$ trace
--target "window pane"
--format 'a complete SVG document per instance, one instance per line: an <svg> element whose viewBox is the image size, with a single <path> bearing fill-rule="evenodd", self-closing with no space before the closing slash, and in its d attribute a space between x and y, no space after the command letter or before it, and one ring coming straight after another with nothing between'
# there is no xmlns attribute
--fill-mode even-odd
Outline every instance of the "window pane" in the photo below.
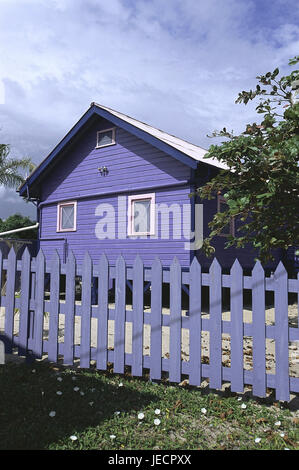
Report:
<svg viewBox="0 0 299 470"><path fill-rule="evenodd" d="M98 134L98 141L97 145L100 146L107 145L113 143L113 134L112 130L110 131L106 131Z"/></svg>
<svg viewBox="0 0 299 470"><path fill-rule="evenodd" d="M74 227L74 206L72 205L68 205L66 206L61 206L61 229L73 229Z"/></svg>
<svg viewBox="0 0 299 470"><path fill-rule="evenodd" d="M137 233L141 232L144 233L144 232L149 233L150 231L150 209L151 199L146 199L148 200L144 200L134 201L134 206L133 210L134 218L134 232Z"/></svg>

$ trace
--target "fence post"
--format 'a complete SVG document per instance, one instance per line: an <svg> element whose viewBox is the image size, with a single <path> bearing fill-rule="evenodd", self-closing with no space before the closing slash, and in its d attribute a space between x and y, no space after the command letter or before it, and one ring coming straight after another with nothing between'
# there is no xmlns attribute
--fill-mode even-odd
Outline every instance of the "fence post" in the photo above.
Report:
<svg viewBox="0 0 299 470"><path fill-rule="evenodd" d="M160 259L156 257L152 265L151 272L151 330L150 353L150 376L151 380L161 380L162 364L162 267Z"/></svg>
<svg viewBox="0 0 299 470"><path fill-rule="evenodd" d="M182 324L181 303L182 277L180 261L175 257L170 268L170 354L169 377L169 382L181 382L181 325Z"/></svg>
<svg viewBox="0 0 299 470"><path fill-rule="evenodd" d="M60 282L60 259L57 251L55 250L51 263L50 268L50 293L49 324L48 347L48 360L53 362L57 362L58 356L58 342L59 320L59 304Z"/></svg>
<svg viewBox="0 0 299 470"><path fill-rule="evenodd" d="M189 309L190 313L189 318L190 329L189 327L189 364L190 368L189 379L189 384L199 386L201 383L201 290L202 284L201 271L201 267L197 259L194 257L190 268L190 272L189 303L190 301Z"/></svg>
<svg viewBox="0 0 299 470"><path fill-rule="evenodd" d="M222 269L216 257L211 264L209 273L210 277L210 367L210 380L209 384L210 388L221 389L222 385L222 278Z"/></svg>
<svg viewBox="0 0 299 470"><path fill-rule="evenodd" d="M36 266L35 289L35 304L34 327L34 349L33 354L38 358L42 358L43 346L43 335L44 313L44 296L45 274L45 257L41 248L36 259Z"/></svg>
<svg viewBox="0 0 299 470"><path fill-rule="evenodd" d="M91 296L92 274L92 261L89 253L86 253L84 259L82 275L82 301L81 324L81 329L80 352L80 367L86 368L90 368L91 350L91 344L90 346L91 338Z"/></svg>
<svg viewBox="0 0 299 470"><path fill-rule="evenodd" d="M20 311L19 336L19 341L18 354L23 356L27 354L28 341L29 333L29 312L30 290L30 282L31 262L31 258L30 253L27 246L22 257L21 287Z"/></svg>
<svg viewBox="0 0 299 470"><path fill-rule="evenodd" d="M274 298L275 300L275 349L276 371L276 400L289 401L290 397L289 359L289 337L288 314L288 281L287 272L282 263L280 262L274 274L275 290Z"/></svg>
<svg viewBox="0 0 299 470"><path fill-rule="evenodd" d="M66 264L66 287L65 314L65 324L64 347L64 364L69 365L73 365L74 357L74 332L75 310L75 287L76 265L76 261L73 252L69 250L69 252Z"/></svg>
<svg viewBox="0 0 299 470"><path fill-rule="evenodd" d="M116 266L115 296L115 310L114 333L114 372L122 374L124 373L125 357L125 320L126 298L126 266L124 258L121 256L117 259Z"/></svg>
<svg viewBox="0 0 299 470"><path fill-rule="evenodd" d="M144 274L143 263L140 257L137 256L134 263L133 268L133 314L132 337L132 376L142 376L143 366L143 336L144 308L143 296L144 282Z"/></svg>
<svg viewBox="0 0 299 470"><path fill-rule="evenodd" d="M263 268L260 262L257 260L252 272L252 317L253 339L253 387L253 393L255 396L264 397L266 396L266 339L265 296L265 276Z"/></svg>
<svg viewBox="0 0 299 470"><path fill-rule="evenodd" d="M8 257L7 282L5 301L5 334L8 340L6 350L7 354L11 354L13 347L13 339L14 321L15 299L15 291L16 269L16 254L13 247L10 250Z"/></svg>
<svg viewBox="0 0 299 470"><path fill-rule="evenodd" d="M231 286L230 290L231 308L231 391L241 393L243 393L244 389L243 347L244 349L243 342L243 270L238 260L236 259L230 271L230 278Z"/></svg>
<svg viewBox="0 0 299 470"><path fill-rule="evenodd" d="M107 370L108 352L108 301L109 279L109 265L107 257L103 254L101 257L99 265L98 290L98 311L97 352L97 356L96 361L97 369L103 370Z"/></svg>

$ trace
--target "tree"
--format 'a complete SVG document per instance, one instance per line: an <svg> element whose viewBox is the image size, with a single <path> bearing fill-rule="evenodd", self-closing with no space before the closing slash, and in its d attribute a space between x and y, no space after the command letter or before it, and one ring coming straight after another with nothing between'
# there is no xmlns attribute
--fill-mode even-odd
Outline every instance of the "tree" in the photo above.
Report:
<svg viewBox="0 0 299 470"><path fill-rule="evenodd" d="M0 220L0 233L16 229L21 228L27 227L35 225L35 222L30 219L29 217L25 217L17 213L11 216L10 216L5 220ZM6 236L6 238L21 239L26 240L33 239L37 239L37 229L32 229L34 230L30 230L9 235Z"/></svg>
<svg viewBox="0 0 299 470"><path fill-rule="evenodd" d="M0 184L11 188L15 188L24 182L24 178L20 170L32 171L33 165L31 159L27 158L20 159L14 158L9 158L9 154L10 150L9 145L5 144L0 144Z"/></svg>
<svg viewBox="0 0 299 470"><path fill-rule="evenodd" d="M299 149L299 105L295 95L299 89L299 70L294 70L290 75L279 78L279 68L258 77L256 89L239 93L236 103L246 103L257 98L256 113L263 115L259 125L255 122L247 125L245 131L236 136L225 128L221 131L212 133L212 137L223 137L227 139L219 145L211 145L205 158L216 158L228 165L230 171L223 171L195 192L203 199L210 199L221 193L226 199L227 207L224 212L216 213L209 225L211 230L203 245L204 253L209 254L215 252L211 242L224 228L233 216L238 223L238 228L234 236L228 236L226 247L233 246L241 248L249 243L257 250L259 259L264 261L272 258L272 251L276 248L286 249L299 243L299 175L298 171ZM295 65L299 60L299 55L289 61L289 65Z"/></svg>

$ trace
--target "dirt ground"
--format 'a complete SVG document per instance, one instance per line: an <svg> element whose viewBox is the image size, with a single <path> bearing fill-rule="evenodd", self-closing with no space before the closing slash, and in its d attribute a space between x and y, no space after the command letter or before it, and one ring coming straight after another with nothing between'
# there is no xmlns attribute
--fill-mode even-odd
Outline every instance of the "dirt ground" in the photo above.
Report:
<svg viewBox="0 0 299 470"><path fill-rule="evenodd" d="M299 377L299 341L289 342L290 377ZM266 369L268 374L275 374L275 340L271 339L266 339ZM244 369L248 370L252 369L252 338L244 337ZM222 334L222 361L224 366L230 367L230 337L226 334ZM182 360L189 361L189 330L182 328L182 341L181 354ZM166 358L169 357L169 327L162 327L162 357ZM203 330L202 335L202 350L203 362L207 363L209 356L209 332ZM289 305L289 323L290 327L298 327L298 304ZM126 353L132 353L132 324L126 321L126 338L125 349ZM144 342L143 351L144 355L150 355L150 325L144 325ZM108 326L108 348L113 350L114 340L114 321L109 319ZM97 319L92 318L91 331L91 347L97 347ZM275 309L270 307L266 309L266 325L275 325ZM75 321L75 344L80 344L80 326L81 318L76 316ZM63 342L64 330L64 315L59 315L59 341ZM243 309L243 319L244 323L248 323L252 322L252 311L249 309ZM44 339L47 339L49 326L49 316L45 314L44 325ZM0 334L4 329L4 308L0 308ZM17 335L19 326L19 314L16 312L14 326L14 334ZM222 320L226 321L230 321L230 311L224 311L222 315ZM209 319L209 313L203 312L202 319ZM168 315L170 310L164 307L163 314ZM113 309L115 304L110 304L109 308ZM145 312L150 312L150 308L145 308ZM182 311L182 316L186 315L186 311ZM128 311L133 307L127 306Z"/></svg>

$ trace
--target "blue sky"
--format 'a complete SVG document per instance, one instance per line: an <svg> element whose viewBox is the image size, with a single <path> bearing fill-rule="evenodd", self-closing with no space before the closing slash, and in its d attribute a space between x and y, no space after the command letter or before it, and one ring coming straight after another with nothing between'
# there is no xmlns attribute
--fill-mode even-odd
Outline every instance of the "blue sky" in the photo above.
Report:
<svg viewBox="0 0 299 470"><path fill-rule="evenodd" d="M239 91L255 87L255 77L278 66L283 73L288 71L288 59L299 53L299 13L298 2L293 0L125 0L25 0L0 0L0 141L11 144L11 153L17 157L30 156L36 164L44 158L94 101L104 104L206 148L213 142L206 135L225 126L237 132L241 131L246 123L255 119L254 107L233 104ZM4 218L17 211L35 218L35 208L30 204L24 203L14 191L0 187L0 217Z"/></svg>

